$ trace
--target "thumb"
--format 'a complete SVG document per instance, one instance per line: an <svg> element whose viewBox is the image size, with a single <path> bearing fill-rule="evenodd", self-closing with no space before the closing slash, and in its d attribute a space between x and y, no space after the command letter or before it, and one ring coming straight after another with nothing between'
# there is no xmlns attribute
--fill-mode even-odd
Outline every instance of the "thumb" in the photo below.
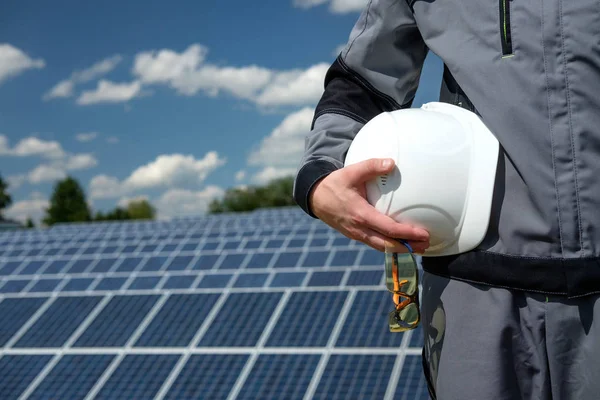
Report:
<svg viewBox="0 0 600 400"><path fill-rule="evenodd" d="M345 168L350 182L356 184L370 180L390 172L394 166L394 160L390 158L372 158L350 165Z"/></svg>

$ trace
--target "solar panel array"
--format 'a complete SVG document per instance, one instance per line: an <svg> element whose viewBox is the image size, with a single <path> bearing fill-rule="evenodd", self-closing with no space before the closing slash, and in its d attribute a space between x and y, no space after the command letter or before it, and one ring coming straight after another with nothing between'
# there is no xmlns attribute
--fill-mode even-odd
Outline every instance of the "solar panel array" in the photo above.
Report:
<svg viewBox="0 0 600 400"><path fill-rule="evenodd" d="M386 318L393 304L384 286L382 255L360 243L352 241L294 207L232 215L218 215L162 221L56 225L52 229L0 233L0 399L167 399L360 398L429 399L421 367L422 332L389 333Z"/></svg>

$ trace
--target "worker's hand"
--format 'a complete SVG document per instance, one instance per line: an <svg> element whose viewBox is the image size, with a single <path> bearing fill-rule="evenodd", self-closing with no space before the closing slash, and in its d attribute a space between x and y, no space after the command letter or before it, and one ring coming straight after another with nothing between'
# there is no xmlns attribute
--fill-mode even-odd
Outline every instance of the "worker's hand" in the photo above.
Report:
<svg viewBox="0 0 600 400"><path fill-rule="evenodd" d="M315 184L309 198L309 202L312 212L322 221L348 237L366 244L375 249L384 252L386 241L393 252L407 253L406 247L399 243L396 239L405 239L412 247L414 252L423 253L429 246L429 235L427 231L404 224L399 223L376 210L367 200L365 182L390 172L395 167L392 159L371 159L345 167L333 172Z"/></svg>

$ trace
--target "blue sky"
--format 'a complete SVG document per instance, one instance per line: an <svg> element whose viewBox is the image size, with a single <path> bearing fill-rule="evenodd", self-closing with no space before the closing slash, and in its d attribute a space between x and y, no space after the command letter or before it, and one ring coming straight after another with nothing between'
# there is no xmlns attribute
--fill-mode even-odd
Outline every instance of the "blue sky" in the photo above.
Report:
<svg viewBox="0 0 600 400"><path fill-rule="evenodd" d="M74 1L37 2L4 0L0 17L0 174L10 182L14 205L6 212L11 218L41 217L54 183L69 173L81 182L93 210L108 210L133 198L146 197L158 208L160 218L201 214L210 200L233 186L258 184L295 171L316 103L321 95L324 74L340 45L344 44L366 0L263 0L259 4L238 0L116 2L109 0L92 5ZM414 106L437 99L441 69L438 58L429 57Z"/></svg>

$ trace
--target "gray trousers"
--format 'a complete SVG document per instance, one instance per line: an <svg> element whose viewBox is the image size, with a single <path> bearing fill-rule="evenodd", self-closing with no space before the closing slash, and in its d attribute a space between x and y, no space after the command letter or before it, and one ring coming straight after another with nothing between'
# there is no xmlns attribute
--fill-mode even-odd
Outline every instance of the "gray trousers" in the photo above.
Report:
<svg viewBox="0 0 600 400"><path fill-rule="evenodd" d="M438 400L514 400L518 399L559 400L600 400L600 306L597 295L574 299L568 299L467 283L436 276L425 272L422 279L422 297L421 306L424 341L424 371Z"/></svg>

